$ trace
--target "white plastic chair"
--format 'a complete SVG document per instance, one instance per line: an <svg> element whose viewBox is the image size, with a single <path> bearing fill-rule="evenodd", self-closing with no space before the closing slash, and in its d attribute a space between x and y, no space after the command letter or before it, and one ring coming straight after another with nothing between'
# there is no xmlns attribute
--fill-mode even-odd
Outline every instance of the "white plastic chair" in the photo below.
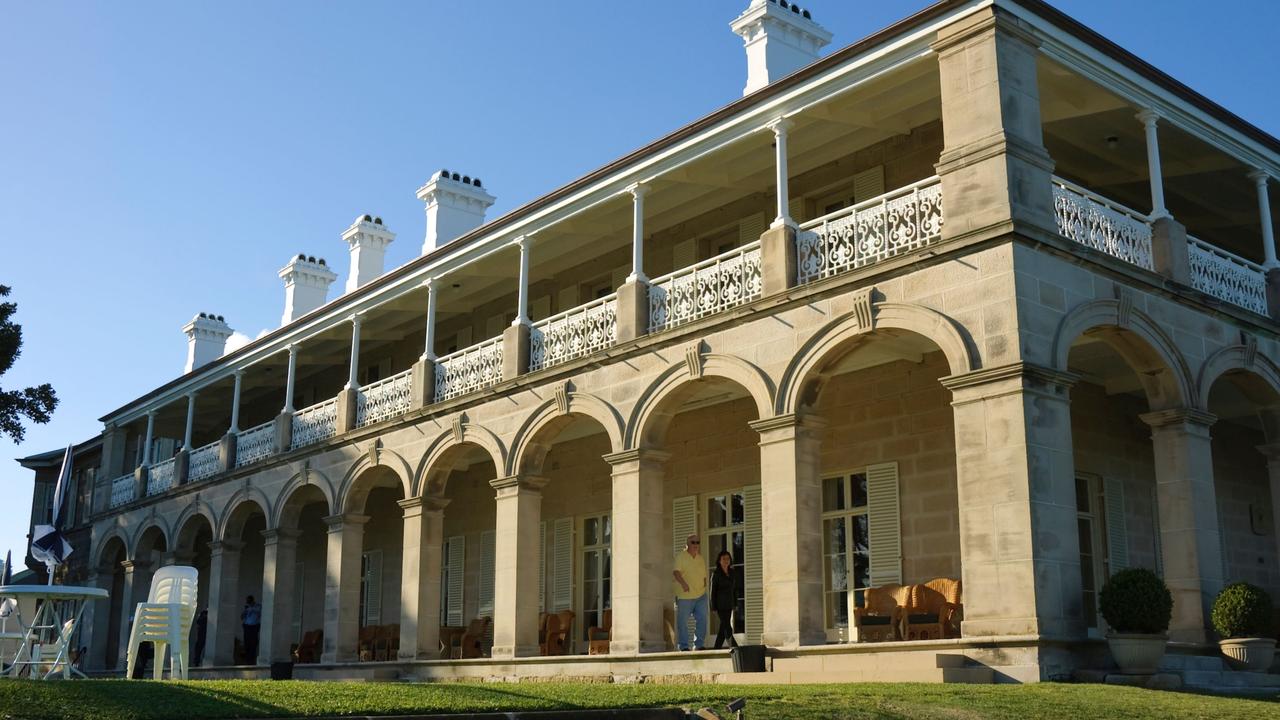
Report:
<svg viewBox="0 0 1280 720"><path fill-rule="evenodd" d="M198 591L198 570L189 566L166 566L157 570L152 579L148 601L137 605L128 645L126 677L132 679L140 645L146 641L154 644L153 667L153 679L162 680L165 649L169 650L171 679L188 679L189 637L196 610Z"/></svg>

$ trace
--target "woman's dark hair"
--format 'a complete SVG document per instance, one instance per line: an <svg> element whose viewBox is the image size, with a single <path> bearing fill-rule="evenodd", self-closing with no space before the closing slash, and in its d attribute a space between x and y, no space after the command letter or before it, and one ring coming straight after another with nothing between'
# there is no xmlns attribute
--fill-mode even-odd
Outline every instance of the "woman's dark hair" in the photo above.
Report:
<svg viewBox="0 0 1280 720"><path fill-rule="evenodd" d="M726 550L721 550L717 556L715 566L718 572L721 567L720 561L722 557L728 557L730 560L730 567L733 563L732 554Z"/></svg>

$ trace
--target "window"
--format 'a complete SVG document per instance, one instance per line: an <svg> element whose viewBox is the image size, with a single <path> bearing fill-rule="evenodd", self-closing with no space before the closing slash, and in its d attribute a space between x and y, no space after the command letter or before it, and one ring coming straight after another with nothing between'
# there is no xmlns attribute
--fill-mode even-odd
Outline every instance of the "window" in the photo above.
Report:
<svg viewBox="0 0 1280 720"><path fill-rule="evenodd" d="M735 634L745 632L745 579L744 575L746 519L744 494L741 490L724 494L713 495L705 499L706 517L707 522L703 540L703 548L709 570L714 573L718 555L722 551L728 551L732 558L731 572L735 580L737 593L733 621ZM718 632L718 616L711 612L709 634Z"/></svg>
<svg viewBox="0 0 1280 720"><path fill-rule="evenodd" d="M381 623L382 565L382 550L372 550L362 553L361 562L361 585L359 615L361 627L374 626Z"/></svg>
<svg viewBox="0 0 1280 720"><path fill-rule="evenodd" d="M588 628L602 626L604 611L611 608L611 546L612 530L611 515L605 514L585 517L582 521L582 576L581 613L582 621L580 637L586 638Z"/></svg>
<svg viewBox="0 0 1280 720"><path fill-rule="evenodd" d="M1104 530L1102 484L1097 476L1078 475L1075 482L1081 572L1082 608L1085 624L1091 635L1100 635L1104 624L1100 616L1098 604L1098 592L1103 581L1107 576Z"/></svg>
<svg viewBox="0 0 1280 720"><path fill-rule="evenodd" d="M849 627L849 592L853 593L856 606L861 606L863 591L870 586L870 554L867 473L859 473L823 478L823 558L825 619L828 630Z"/></svg>

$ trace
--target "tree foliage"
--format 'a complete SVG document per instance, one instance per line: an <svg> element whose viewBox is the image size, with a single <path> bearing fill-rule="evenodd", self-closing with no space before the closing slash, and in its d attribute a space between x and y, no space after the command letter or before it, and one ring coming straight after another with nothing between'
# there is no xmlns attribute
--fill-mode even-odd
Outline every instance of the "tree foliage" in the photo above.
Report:
<svg viewBox="0 0 1280 720"><path fill-rule="evenodd" d="M45 383L35 387L29 387L19 390L5 390L0 386L0 432L8 435L16 443L21 443L26 435L21 418L25 417L31 422L39 424L47 423L58 403L56 393L50 384ZM21 353L22 339L22 327L11 319L18 307L12 302L0 302L0 376L4 375L13 365ZM9 287L0 285L0 297L7 297L11 291Z"/></svg>

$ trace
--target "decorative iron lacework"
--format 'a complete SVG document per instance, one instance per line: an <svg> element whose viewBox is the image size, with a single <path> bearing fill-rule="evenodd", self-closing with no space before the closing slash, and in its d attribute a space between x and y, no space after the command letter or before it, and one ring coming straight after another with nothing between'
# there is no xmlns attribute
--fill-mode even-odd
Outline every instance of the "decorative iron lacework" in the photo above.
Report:
<svg viewBox="0 0 1280 720"><path fill-rule="evenodd" d="M110 507L113 508L125 505L134 500L136 485L135 476L132 472L114 479L111 484Z"/></svg>
<svg viewBox="0 0 1280 720"><path fill-rule="evenodd" d="M161 493L173 487L175 478L176 458L171 458L150 466L147 475L146 492L148 496Z"/></svg>
<svg viewBox="0 0 1280 720"><path fill-rule="evenodd" d="M412 368L361 388L357 401L357 427L382 421L403 414L410 408L412 392Z"/></svg>
<svg viewBox="0 0 1280 720"><path fill-rule="evenodd" d="M1238 256L1192 237L1188 237L1188 247L1191 281L1193 287L1221 300L1263 315L1267 315L1265 272L1262 267Z"/></svg>
<svg viewBox="0 0 1280 720"><path fill-rule="evenodd" d="M655 332L685 324L706 316L721 312L760 297L762 293L761 256L758 241L653 280L649 289L649 332Z"/></svg>
<svg viewBox="0 0 1280 720"><path fill-rule="evenodd" d="M1055 211L1059 232L1063 237L1145 269L1153 270L1151 229L1146 216L1055 177L1053 181L1053 194Z"/></svg>
<svg viewBox="0 0 1280 720"><path fill-rule="evenodd" d="M935 176L802 224L796 236L798 282L802 284L882 261L888 258L921 248L940 239L942 226L941 187L939 179Z"/></svg>
<svg viewBox="0 0 1280 720"><path fill-rule="evenodd" d="M188 476L190 481L200 480L216 474L220 471L219 441L215 441L190 452Z"/></svg>
<svg viewBox="0 0 1280 720"><path fill-rule="evenodd" d="M530 371L553 366L611 346L616 342L617 318L617 297L615 293L558 314L534 324L530 334Z"/></svg>
<svg viewBox="0 0 1280 720"><path fill-rule="evenodd" d="M236 448L236 468L242 467L270 456L275 452L274 443L275 439L274 426L274 421L271 421L237 433Z"/></svg>
<svg viewBox="0 0 1280 720"><path fill-rule="evenodd" d="M337 398L334 397L311 406L295 413L292 422L292 432L291 449L307 446L335 436L337 432Z"/></svg>
<svg viewBox="0 0 1280 720"><path fill-rule="evenodd" d="M441 401L460 396L498 383L502 378L503 355L502 348L502 335L495 337L441 358L437 362L435 377L435 401Z"/></svg>

